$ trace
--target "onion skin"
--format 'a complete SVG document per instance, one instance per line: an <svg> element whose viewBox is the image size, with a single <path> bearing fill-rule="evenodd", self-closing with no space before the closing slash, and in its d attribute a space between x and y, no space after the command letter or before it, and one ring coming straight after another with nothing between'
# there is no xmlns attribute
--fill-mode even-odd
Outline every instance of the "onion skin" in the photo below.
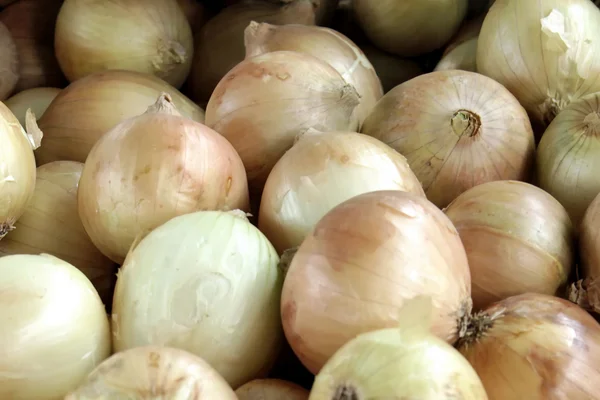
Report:
<svg viewBox="0 0 600 400"><path fill-rule="evenodd" d="M579 307L563 299L540 294L526 294L512 297L491 306L479 320L483 326L478 337L471 337L459 344L459 351L467 358L482 380L490 400L522 399L533 400L591 399L597 397L597 383L600 379L598 364L600 357L600 326L592 317Z"/></svg>
<svg viewBox="0 0 600 400"><path fill-rule="evenodd" d="M189 23L192 30L192 33L196 33L207 21L208 13L206 12L204 4L197 0L177 0L185 15Z"/></svg>
<svg viewBox="0 0 600 400"><path fill-rule="evenodd" d="M403 83L423 73L423 71L417 63L408 59L403 59L384 52L371 45L365 44L360 47L373 66L382 84L382 86L385 94L398 85Z"/></svg>
<svg viewBox="0 0 600 400"><path fill-rule="evenodd" d="M600 223L600 194L597 195L588 208L581 223L579 240L581 268L585 278L583 282L585 285L585 304L581 305L600 315L600 237L599 233Z"/></svg>
<svg viewBox="0 0 600 400"><path fill-rule="evenodd" d="M477 38L473 38L458 45L449 51L445 52L442 58L435 67L434 71L453 70L461 70L475 72L477 71L476 62L476 55L478 40Z"/></svg>
<svg viewBox="0 0 600 400"><path fill-rule="evenodd" d="M16 45L8 28L0 21L0 93L0 101L5 100L13 91L17 84L19 78L18 59L18 55Z"/></svg>
<svg viewBox="0 0 600 400"><path fill-rule="evenodd" d="M361 131L388 144L406 157L413 171L422 184L428 199L442 209L464 191L479 184L497 180L528 180L534 160L534 136L527 114L514 97L498 83L482 75L466 71L451 70L434 72L419 76L396 87L381 99L364 122Z"/></svg>
<svg viewBox="0 0 600 400"><path fill-rule="evenodd" d="M466 254L457 232L448 218L425 198L400 191L379 191L359 195L339 205L322 218L299 248L290 265L283 288L281 310L284 329L288 342L303 363L311 372L316 373L339 348L358 334L377 329L396 326L404 302L418 295L431 296L436 310L431 332L452 344L458 336L457 326L460 318L470 311L470 275Z"/></svg>
<svg viewBox="0 0 600 400"><path fill-rule="evenodd" d="M198 122L204 122L204 111L177 90L160 79L151 75L128 71L111 70L92 74L73 83L61 92L50 105L39 121L40 128L45 132L44 145L36 151L36 157L39 165L57 160L68 160L84 162L93 146L102 135L124 120L144 113L156 100L162 92L167 92L171 96L176 107L183 115Z"/></svg>
<svg viewBox="0 0 600 400"><path fill-rule="evenodd" d="M24 128L26 126L25 122L26 112L29 107L37 117L41 117L50 104L62 89L56 88L51 88L41 87L39 88L27 89L11 97L4 102L6 106L10 109Z"/></svg>
<svg viewBox="0 0 600 400"><path fill-rule="evenodd" d="M309 392L305 389L291 382L275 379L258 379L249 382L238 388L235 393L236 393L238 400L308 400Z"/></svg>

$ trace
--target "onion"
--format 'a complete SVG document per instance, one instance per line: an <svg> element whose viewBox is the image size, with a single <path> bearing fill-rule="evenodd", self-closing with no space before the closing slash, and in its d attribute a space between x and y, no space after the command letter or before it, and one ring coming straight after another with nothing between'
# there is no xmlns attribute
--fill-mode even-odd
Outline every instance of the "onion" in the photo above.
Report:
<svg viewBox="0 0 600 400"><path fill-rule="evenodd" d="M570 294L575 296L570 299L600 315L600 236L598 232L600 225L600 193L594 199L588 208L582 220L579 239L581 268L585 279L581 282L577 282L571 289L575 291Z"/></svg>
<svg viewBox="0 0 600 400"><path fill-rule="evenodd" d="M419 295L431 295L436 311L432 329L433 333L449 342L456 341L458 321L471 310L470 277L466 254L457 232L448 218L424 197L400 191L379 191L359 195L337 206L322 218L300 246L289 267L283 289L281 309L284 330L289 343L304 365L313 373L317 373L325 363L339 348L358 334L377 329L396 326L400 316L399 310L405 301Z"/></svg>
<svg viewBox="0 0 600 400"><path fill-rule="evenodd" d="M512 181L497 181L482 184L469 189L454 200L445 211L459 233L468 257L472 282L472 297L475 309L484 309L492 303L516 295L526 293L539 293L553 295L565 287L573 265L574 251L573 247L574 231L568 214L559 202L542 190L527 183Z"/></svg>
<svg viewBox="0 0 600 400"><path fill-rule="evenodd" d="M249 382L238 388L235 392L239 400L308 400L309 392L305 389L293 383L276 379L257 379Z"/></svg>
<svg viewBox="0 0 600 400"><path fill-rule="evenodd" d="M18 55L16 45L8 28L0 21L0 100L5 100L12 92L16 86L19 78L18 59Z"/></svg>
<svg viewBox="0 0 600 400"><path fill-rule="evenodd" d="M384 93L386 93L398 85L423 73L421 67L415 62L411 60L399 58L390 54L384 52L370 45L362 45L361 48L364 53L372 64L383 86Z"/></svg>
<svg viewBox="0 0 600 400"><path fill-rule="evenodd" d="M39 124L45 134L44 146L35 153L39 164L60 160L85 161L92 147L102 135L125 119L139 115L155 102L160 93L165 92L169 93L179 111L185 116L199 122L204 122L204 111L174 88L160 79L150 75L134 72L113 70L93 74L70 85L57 96L40 119Z"/></svg>
<svg viewBox="0 0 600 400"><path fill-rule="evenodd" d="M242 162L232 146L218 133L199 123L184 117L176 110L169 95L163 93L154 105L144 114L124 121L101 137L88 156L82 173L78 191L78 202L79 214L86 231L97 248L113 261L121 264L135 239L176 216L202 209L248 209L248 191L246 177Z"/></svg>
<svg viewBox="0 0 600 400"><path fill-rule="evenodd" d="M498 83L480 74L464 71L452 70L435 72L417 77L395 88L384 96L364 122L361 132L372 136L388 144L405 156L414 172L421 182L429 200L440 207L445 207L460 194L473 186L490 181L501 180L528 180L534 155L534 137L527 114L514 97Z"/></svg>
<svg viewBox="0 0 600 400"><path fill-rule="evenodd" d="M61 90L58 88L51 88L41 87L39 88L27 89L11 97L3 103L5 104L17 118L23 127L25 127L25 118L27 109L31 109L36 116L41 117L51 103Z"/></svg>
<svg viewBox="0 0 600 400"><path fill-rule="evenodd" d="M147 346L132 349L112 355L96 368L77 389L66 396L65 400L145 399L154 399L237 400L236 396L227 383L213 368L200 358L182 350L164 347Z"/></svg>
<svg viewBox="0 0 600 400"><path fill-rule="evenodd" d="M598 366L600 359L600 325L588 314L577 306L563 299L540 294L525 294L512 297L495 304L484 312L475 316L469 325L465 335L459 344L459 350L469 361L481 378L490 400L523 399L539 400L554 399L597 399L599 375Z"/></svg>
<svg viewBox="0 0 600 400"><path fill-rule="evenodd" d="M296 51L314 56L334 67L348 84L353 85L359 96L359 104L354 111L359 123L363 121L379 99L383 96L383 90L378 77L373 67L362 51L349 39L334 30L322 27L299 25L291 25L277 26L265 23L260 24L252 21L245 32L246 58L252 57L269 52L285 50Z"/></svg>
<svg viewBox="0 0 600 400"><path fill-rule="evenodd" d="M457 33L452 41L446 48L441 59L436 66L434 70L436 71L457 69L475 72L477 71L476 64L476 58L478 37L485 15L465 23Z"/></svg>
<svg viewBox="0 0 600 400"><path fill-rule="evenodd" d="M600 35L600 11L589 0L567 0L563 1L547 0L532 1L514 0L495 1L487 15L480 32L477 56L478 71L496 80L513 93L537 123L548 124L569 102L586 94L600 91L600 43L597 39Z"/></svg>
<svg viewBox="0 0 600 400"><path fill-rule="evenodd" d="M413 56L428 53L443 46L459 28L467 12L468 0L406 0L402 1L392 0L353 0L353 6L357 20L367 36L376 46L385 51L402 56Z"/></svg>
<svg viewBox="0 0 600 400"><path fill-rule="evenodd" d="M421 185L410 169L404 157L385 144L369 136L350 132L334 132L324 133L309 129L298 141L277 163L268 177L262 196L259 218L259 227L280 253L287 249L299 246L321 218L335 206L359 194L380 190L402 190L416 195L425 196Z"/></svg>
<svg viewBox="0 0 600 400"><path fill-rule="evenodd" d="M175 0L129 0L125 3L110 1L65 0L57 19L55 36L56 56L64 74L72 82L95 72L110 69L117 69L141 72L156 75L175 87L180 87L185 81L190 70L193 57L193 38L190 26L182 9Z"/></svg>
<svg viewBox="0 0 600 400"><path fill-rule="evenodd" d="M204 4L197 0L177 0L185 15L189 23L192 30L192 33L196 33L203 25L207 19L207 15Z"/></svg>
<svg viewBox="0 0 600 400"><path fill-rule="evenodd" d="M131 250L119 274L113 305L113 330L114 346L117 351L150 344L170 346L183 349L200 356L221 374L235 389L253 379L264 375L275 361L283 338L279 313L279 304L283 275L278 268L278 257L276 251L260 231L249 223L243 212L202 211L173 218L153 231Z"/></svg>
<svg viewBox="0 0 600 400"><path fill-rule="evenodd" d="M251 21L264 22L278 25L293 24L301 24L314 25L315 19L314 0L284 0L275 2L260 1L241 2L226 8L206 23L195 38L195 52L193 65L189 80L192 97L199 102L206 102L221 79L234 67L244 59L245 52L244 39L244 31Z"/></svg>
<svg viewBox="0 0 600 400"><path fill-rule="evenodd" d="M110 355L111 348L109 324L104 307L91 283L79 270L67 263L49 255L14 255L0 258L0 316L2 323L0 336L0 399L25 399L48 400L61 399L72 390L103 360Z"/></svg>

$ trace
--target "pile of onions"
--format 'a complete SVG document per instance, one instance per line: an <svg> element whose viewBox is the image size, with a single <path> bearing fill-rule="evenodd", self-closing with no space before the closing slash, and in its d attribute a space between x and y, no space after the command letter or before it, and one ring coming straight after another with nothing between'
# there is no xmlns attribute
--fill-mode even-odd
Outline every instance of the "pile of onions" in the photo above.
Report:
<svg viewBox="0 0 600 400"><path fill-rule="evenodd" d="M546 0L533 1L513 0L495 1L490 9L482 26L478 41L477 60L478 71L494 79L511 91L536 122L546 126L569 102L584 95L600 91L600 47L600 11L590 0L568 0L564 1Z"/></svg>
<svg viewBox="0 0 600 400"><path fill-rule="evenodd" d="M10 109L17 118L23 127L25 127L25 119L27 110L31 109L35 116L39 118L42 116L50 104L62 89L57 88L38 87L40 88L27 89L11 97L5 101L5 105Z"/></svg>
<svg viewBox="0 0 600 400"><path fill-rule="evenodd" d="M15 230L10 232L0 243L0 255L19 254L32 254L47 253L68 262L81 270L91 280L105 304L111 304L116 269L111 261L102 255L90 240L83 227L77 210L77 189L83 167L83 163L67 161L57 161L38 167L33 197L28 203L26 210L15 225Z"/></svg>
<svg viewBox="0 0 600 400"><path fill-rule="evenodd" d="M435 309L432 332L451 343L458 337L458 321L471 311L469 268L465 251L457 232L448 218L424 197L400 191L379 191L359 195L337 206L322 218L296 252L289 267L283 289L281 311L285 334L294 352L311 372L317 373L325 363L340 347L360 333L395 326L399 320L401 307L405 301L419 295L431 296Z"/></svg>
<svg viewBox="0 0 600 400"><path fill-rule="evenodd" d="M360 131L388 144L406 157L411 168L422 184L428 199L439 207L445 207L461 193L476 185L495 180L528 180L534 156L534 136L527 114L511 93L494 80L473 72L454 70L434 72L419 76L398 86L383 96L364 123Z"/></svg>
<svg viewBox="0 0 600 400"><path fill-rule="evenodd" d="M358 22L367 36L376 46L385 51L402 56L414 56L424 54L442 47L455 33L459 28L467 12L468 0L353 0L353 7Z"/></svg>
<svg viewBox="0 0 600 400"><path fill-rule="evenodd" d="M600 236L599 232L600 226L600 194L595 197L587 210L582 221L579 234L580 258L582 270L585 279L581 282L578 282L574 285L576 298L570 298L587 309L590 309L600 315Z"/></svg>
<svg viewBox="0 0 600 400"><path fill-rule="evenodd" d="M265 185L260 206L259 227L275 247L279 253L290 248L299 246L321 218L335 206L359 194L380 190L400 190L424 197L421 185L411 170L405 158L387 145L369 136L350 132L319 132L312 129L302 135L296 143L277 163L271 172Z"/></svg>
<svg viewBox="0 0 600 400"><path fill-rule="evenodd" d="M482 313L475 315L466 329L466 334L459 343L459 351L466 357L480 377L490 400L523 399L541 400L552 399L593 399L597 397L600 374L598 367L600 360L600 325L587 313L576 305L559 298L541 294L526 294L512 297L495 304Z"/></svg>
<svg viewBox="0 0 600 400"><path fill-rule="evenodd" d="M249 382L238 388L235 392L237 396L238 400L308 400L309 392L305 389L291 382L275 379L258 379Z"/></svg>
<svg viewBox="0 0 600 400"><path fill-rule="evenodd" d="M203 358L235 388L266 374L275 360L283 339L279 309L283 273L278 267L279 259L275 250L262 233L248 221L244 213L238 210L229 212L215 211L202 211L176 217L153 231L132 249L119 273L113 304L113 338L116 351L147 345L163 345L184 349Z"/></svg>
<svg viewBox="0 0 600 400"><path fill-rule="evenodd" d="M153 105L142 115L125 120L101 137L89 153L80 180L78 194L79 215L86 231L98 249L113 261L121 264L135 239L176 216L198 210L247 209L249 200L246 176L242 162L234 149L228 141L216 132L202 124L182 116L175 107L170 96L164 92Z"/></svg>
<svg viewBox="0 0 600 400"><path fill-rule="evenodd" d="M315 12L313 0L283 0L281 1L251 1L238 3L226 8L206 23L195 38L194 60L189 80L192 97L199 102L206 102L221 79L235 66L244 59L245 54L244 37L244 31L251 21L265 22L277 25L296 24L315 25Z"/></svg>
<svg viewBox="0 0 600 400"><path fill-rule="evenodd" d="M72 82L95 72L110 69L126 70L152 74L164 80L175 87L180 87L188 76L193 58L193 38L191 29L183 10L175 0L152 0L150 8L147 0L128 0L126 4L110 1L91 2L86 0L65 0L56 21L55 40L56 56L64 74Z"/></svg>
<svg viewBox="0 0 600 400"><path fill-rule="evenodd" d="M160 93L168 92L178 110L185 116L199 122L204 122L204 111L174 88L162 80L151 75L136 72L112 70L93 74L70 85L57 96L40 119L39 124L45 135L44 144L35 154L39 164L60 160L85 161L92 147L103 134L125 119L139 115L155 102Z"/></svg>
<svg viewBox="0 0 600 400"><path fill-rule="evenodd" d="M0 399L29 399L50 400L61 399L72 390L101 362L111 354L111 340L109 322L103 305L94 288L85 275L73 266L50 255L13 255L0 258L0 316L2 323L0 336Z"/></svg>
<svg viewBox="0 0 600 400"><path fill-rule="evenodd" d="M144 399L152 399L237 400L236 395L223 378L207 363L199 357L179 349L153 346L146 346L132 349L115 354L101 363L81 384L78 388L67 395L64 400L97 400L135 398Z"/></svg>
<svg viewBox="0 0 600 400"><path fill-rule="evenodd" d="M403 83L423 73L421 67L414 61L407 59L403 59L382 51L371 45L365 44L360 47L373 66L381 82L385 94L398 85Z"/></svg>
<svg viewBox="0 0 600 400"><path fill-rule="evenodd" d="M0 101L5 100L13 91L17 84L19 78L18 59L18 55L16 46L11 34L7 27L0 21Z"/></svg>
<svg viewBox="0 0 600 400"><path fill-rule="evenodd" d="M451 43L446 48L441 59L435 67L435 71L458 69L475 72L477 71L476 60L478 37L485 15L470 21L462 26L455 36Z"/></svg>
<svg viewBox="0 0 600 400"><path fill-rule="evenodd" d="M496 181L482 184L468 190L456 198L444 211L459 232L467 254L471 273L472 287L472 297L475 309L479 310L487 307L492 303L516 295L526 293L558 294L559 290L564 288L573 266L574 256L573 242L574 236L574 229L568 214L559 202L543 190L526 183L514 181Z"/></svg>

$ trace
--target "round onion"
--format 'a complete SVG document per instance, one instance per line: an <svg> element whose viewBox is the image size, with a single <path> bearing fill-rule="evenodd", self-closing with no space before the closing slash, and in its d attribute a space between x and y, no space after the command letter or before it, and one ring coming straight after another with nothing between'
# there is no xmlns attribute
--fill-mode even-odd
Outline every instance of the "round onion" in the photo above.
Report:
<svg viewBox="0 0 600 400"><path fill-rule="evenodd" d="M384 93L386 93L398 85L415 77L423 73L421 67L414 61L400 58L384 52L373 46L367 45L361 45L362 50L372 64L383 86Z"/></svg>
<svg viewBox="0 0 600 400"><path fill-rule="evenodd" d="M305 389L293 383L276 379L258 379L249 382L238 388L235 393L236 393L238 400L308 400L309 392Z"/></svg>
<svg viewBox="0 0 600 400"><path fill-rule="evenodd" d="M266 374L277 356L283 337L279 312L279 304L283 275L279 269L277 253L263 234L248 221L243 212L200 211L174 218L153 231L132 249L119 273L113 305L113 330L114 346L117 351L150 344L170 346L183 349L200 356L214 368L235 388Z"/></svg>
<svg viewBox="0 0 600 400"><path fill-rule="evenodd" d="M41 87L39 88L27 89L11 97L5 101L5 104L17 118L23 127L25 127L25 120L27 109L31 109L32 111L38 118L42 116L50 104L62 89L56 88L51 88Z"/></svg>
<svg viewBox="0 0 600 400"><path fill-rule="evenodd" d="M489 400L526 399L536 400L559 399L593 399L597 397L600 374L598 367L600 360L600 326L592 317L579 307L563 299L540 294L526 294L512 297L495 304L484 312L475 316L467 328L466 335L459 343L459 349L475 369L484 384Z"/></svg>
<svg viewBox="0 0 600 400"><path fill-rule="evenodd" d="M0 258L0 316L2 323L0 336L0 399L26 399L49 400L61 399L72 390L103 360L110 355L111 348L109 322L103 305L94 288L87 278L76 268L67 263L49 255L13 255Z"/></svg>
<svg viewBox="0 0 600 400"><path fill-rule="evenodd" d="M457 338L458 321L471 310L469 269L466 254L457 232L448 218L436 207L423 197L400 191L379 191L359 195L337 206L322 218L300 246L289 267L283 289L281 308L284 330L289 343L304 365L313 373L317 373L329 358L345 343L360 333L396 325L403 302L418 295L431 295L436 311L432 329L436 335L450 342Z"/></svg>
<svg viewBox="0 0 600 400"><path fill-rule="evenodd" d="M163 93L154 105L144 114L124 121L108 132L94 145L85 163L78 190L78 207L83 226L93 242L100 251L115 262L122 263L130 247L138 235L143 235L175 216L203 209L248 209L248 190L245 171L241 160L229 142L216 132L199 123L184 117L176 110L169 95Z"/></svg>
<svg viewBox="0 0 600 400"><path fill-rule="evenodd" d="M141 72L156 75L175 87L180 87L185 81L190 70L193 57L193 38L190 26L182 9L176 1L170 0L129 0L125 3L109 1L65 0L56 21L55 42L56 56L64 74L72 82L95 72L110 69L117 69Z"/></svg>
<svg viewBox="0 0 600 400"><path fill-rule="evenodd" d="M0 21L0 101L6 99L13 91L19 79L18 56L16 45L8 28Z"/></svg>
<svg viewBox="0 0 600 400"><path fill-rule="evenodd" d="M525 180L529 178L534 155L534 137L527 114L514 97L498 83L482 75L466 71L451 70L434 72L417 77L398 86L384 96L363 124L361 131L388 144L406 157L412 169L421 182L429 200L440 207L445 207L460 194L473 186L490 181L501 180Z"/></svg>
<svg viewBox="0 0 600 400"><path fill-rule="evenodd" d="M35 154L40 165L48 162L60 160L85 161L92 147L101 136L123 120L139 115L155 102L160 93L165 92L169 93L178 110L185 116L199 122L204 122L204 111L174 88L160 79L150 75L134 72L113 70L93 74L70 85L57 96L40 119L39 124L45 135L44 144Z"/></svg>
<svg viewBox="0 0 600 400"><path fill-rule="evenodd" d="M580 251L579 255L583 274L585 278L582 282L577 282L574 287L574 292L575 298L570 298L584 307L600 315L600 235L598 231L600 228L600 194L597 195L588 208L581 223L579 241Z"/></svg>
<svg viewBox="0 0 600 400"><path fill-rule="evenodd" d="M165 347L147 346L132 349L115 354L101 363L86 379L77 389L66 396L64 400L94 400L117 399L151 399L238 400L234 392L219 374L208 364L202 359L182 350Z"/></svg>
<svg viewBox="0 0 600 400"><path fill-rule="evenodd" d="M299 246L321 218L335 206L359 194L380 190L400 190L423 196L423 189L402 155L383 143L369 136L350 132L332 132L324 133L309 129L298 141L277 163L271 172L265 185L260 206L259 227L280 253L287 249Z"/></svg>

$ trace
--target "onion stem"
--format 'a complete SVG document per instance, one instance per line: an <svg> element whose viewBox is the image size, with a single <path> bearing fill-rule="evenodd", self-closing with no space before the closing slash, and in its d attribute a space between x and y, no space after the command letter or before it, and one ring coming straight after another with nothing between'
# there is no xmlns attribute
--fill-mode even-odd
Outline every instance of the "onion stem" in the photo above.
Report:
<svg viewBox="0 0 600 400"><path fill-rule="evenodd" d="M454 132L457 136L461 137L466 134L468 137L472 137L478 134L481 126L481 121L478 115L467 110L462 109L455 112L451 120L451 125Z"/></svg>
<svg viewBox="0 0 600 400"><path fill-rule="evenodd" d="M584 120L583 121L586 125L589 134L595 136L600 134L600 115L598 112L594 111L585 116Z"/></svg>
<svg viewBox="0 0 600 400"><path fill-rule="evenodd" d="M491 316L485 311L480 311L471 316L468 315L461 320L461 325L459 325L459 339L456 344L457 348L470 345L482 338L493 325L496 318Z"/></svg>

